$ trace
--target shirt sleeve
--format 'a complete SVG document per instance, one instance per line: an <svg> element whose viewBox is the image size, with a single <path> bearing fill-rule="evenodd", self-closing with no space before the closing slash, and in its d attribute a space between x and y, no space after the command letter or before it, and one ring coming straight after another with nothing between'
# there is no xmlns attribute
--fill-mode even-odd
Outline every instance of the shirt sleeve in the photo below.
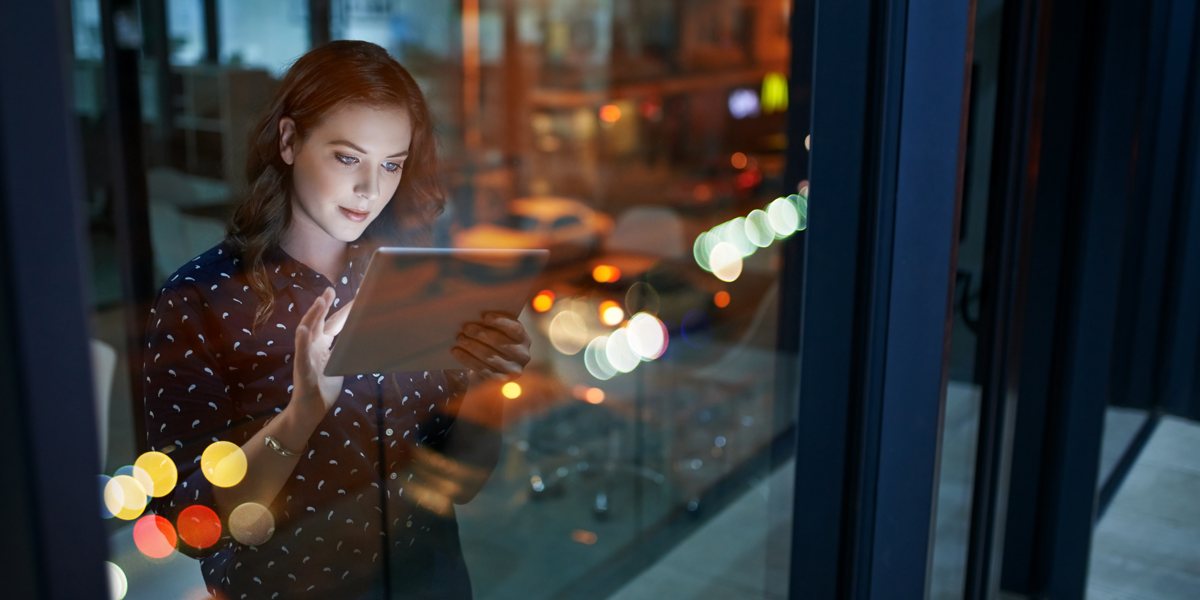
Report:
<svg viewBox="0 0 1200 600"><path fill-rule="evenodd" d="M218 345L217 332L206 326L206 311L198 294L185 289L168 288L163 290L151 312L146 334L146 350L144 358L144 405L149 449L166 453L175 463L178 473L178 483L171 492L150 502L150 510L178 525L179 512L190 506L199 505L212 509L221 520L221 539L206 548L197 548L180 539L179 551L197 558L212 554L229 540L225 516L217 509L212 486L200 469L201 455L211 443L228 438L235 410L222 374L216 351Z"/></svg>

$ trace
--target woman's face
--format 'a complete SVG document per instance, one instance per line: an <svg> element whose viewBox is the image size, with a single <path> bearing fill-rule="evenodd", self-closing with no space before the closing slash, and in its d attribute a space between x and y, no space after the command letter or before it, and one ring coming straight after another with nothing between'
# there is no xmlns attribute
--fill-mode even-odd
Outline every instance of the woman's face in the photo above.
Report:
<svg viewBox="0 0 1200 600"><path fill-rule="evenodd" d="M412 137L412 126L407 112L399 108L378 108L362 105L348 105L332 112L302 140L297 134L294 121L287 116L280 120L280 153L283 160L293 167L292 213L294 233L316 244L329 239L313 239L326 236L341 242L351 242L358 239L369 224L379 215L393 195L401 179Z"/></svg>

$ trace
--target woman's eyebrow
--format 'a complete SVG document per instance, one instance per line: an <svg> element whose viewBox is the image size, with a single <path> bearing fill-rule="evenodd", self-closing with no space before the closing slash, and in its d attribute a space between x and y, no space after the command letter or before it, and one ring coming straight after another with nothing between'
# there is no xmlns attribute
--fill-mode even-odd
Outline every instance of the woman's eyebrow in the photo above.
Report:
<svg viewBox="0 0 1200 600"><path fill-rule="evenodd" d="M353 149L362 154L368 154L368 152L351 142L346 140L339 140L330 141L328 145L342 145ZM387 158L402 158L408 156L408 150L391 153Z"/></svg>

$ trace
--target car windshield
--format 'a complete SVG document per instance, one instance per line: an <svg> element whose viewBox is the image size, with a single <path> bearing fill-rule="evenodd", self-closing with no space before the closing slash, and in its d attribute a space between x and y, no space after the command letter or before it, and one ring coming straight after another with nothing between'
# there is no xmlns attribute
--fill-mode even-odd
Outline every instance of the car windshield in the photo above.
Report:
<svg viewBox="0 0 1200 600"><path fill-rule="evenodd" d="M506 218L505 224L508 228L520 231L533 231L538 228L539 222L535 219L526 215L514 214L509 213Z"/></svg>

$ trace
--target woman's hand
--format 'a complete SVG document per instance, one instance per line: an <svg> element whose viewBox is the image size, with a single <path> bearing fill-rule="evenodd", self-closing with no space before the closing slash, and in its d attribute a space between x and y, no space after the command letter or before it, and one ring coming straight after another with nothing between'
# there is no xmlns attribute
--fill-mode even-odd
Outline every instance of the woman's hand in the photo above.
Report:
<svg viewBox="0 0 1200 600"><path fill-rule="evenodd" d="M334 288L327 288L316 300L303 317L295 332L295 356L293 364L293 401L307 416L320 420L341 393L344 376L326 376L324 372L331 354L331 347L335 336L342 330L353 301L341 307L337 313L330 317L329 310L335 298Z"/></svg>
<svg viewBox="0 0 1200 600"><path fill-rule="evenodd" d="M513 315L492 312L483 314L483 320L465 324L457 338L458 342L451 352L456 359L484 379L498 381L510 381L519 377L530 360L530 338L523 326Z"/></svg>

